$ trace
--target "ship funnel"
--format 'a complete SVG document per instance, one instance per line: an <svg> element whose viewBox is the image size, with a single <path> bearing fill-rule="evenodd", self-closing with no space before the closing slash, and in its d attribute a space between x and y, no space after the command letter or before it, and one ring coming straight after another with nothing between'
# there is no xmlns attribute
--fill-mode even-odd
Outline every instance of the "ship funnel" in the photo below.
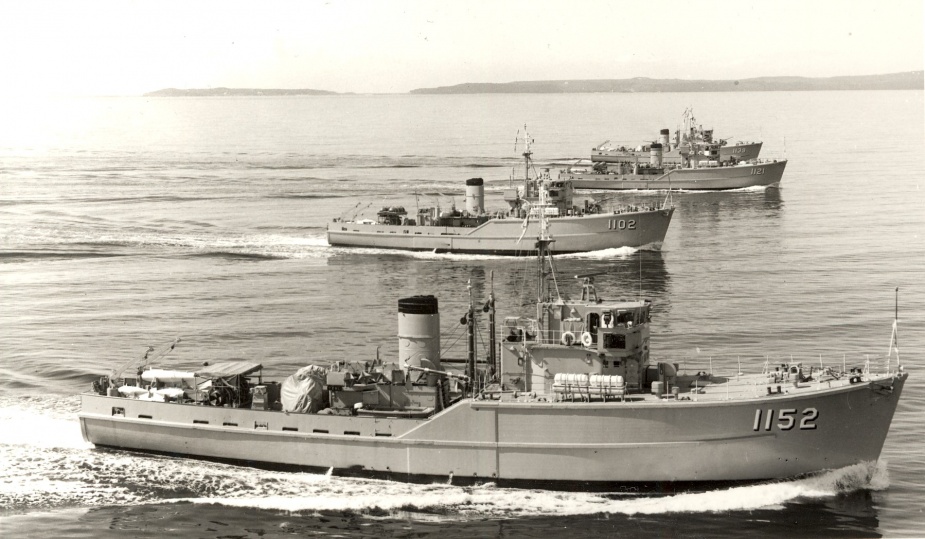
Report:
<svg viewBox="0 0 925 539"><path fill-rule="evenodd" d="M669 143L670 130L668 129L662 129L660 132L660 136L659 141L664 147L668 147Z"/></svg>
<svg viewBox="0 0 925 539"><path fill-rule="evenodd" d="M440 322L437 297L430 295L398 299L398 316L399 364L416 366L442 370L440 366ZM427 365L425 359L434 365Z"/></svg>
<svg viewBox="0 0 925 539"><path fill-rule="evenodd" d="M484 212L484 189L483 185L484 181L482 178L473 178L466 180L466 210L471 214L478 215Z"/></svg>
<svg viewBox="0 0 925 539"><path fill-rule="evenodd" d="M657 167L661 167L662 163L662 159L663 151L662 144L658 143L654 143L650 145L650 165Z"/></svg>

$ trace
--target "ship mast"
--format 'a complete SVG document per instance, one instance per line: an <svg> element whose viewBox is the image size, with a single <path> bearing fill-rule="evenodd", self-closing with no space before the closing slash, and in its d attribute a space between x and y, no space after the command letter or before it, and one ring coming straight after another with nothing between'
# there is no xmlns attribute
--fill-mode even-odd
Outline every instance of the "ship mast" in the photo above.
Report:
<svg viewBox="0 0 925 539"><path fill-rule="evenodd" d="M524 127L525 134L524 135L525 149L523 154L525 167L524 172L524 177L525 185L529 183L530 179L530 170L532 163L531 156L532 158L532 152L530 147L531 139L526 129L527 129L526 124Z"/></svg>
<svg viewBox="0 0 925 539"><path fill-rule="evenodd" d="M538 332L542 334L544 327L544 303L549 301L548 284L547 279L549 274L546 267L546 259L549 258L550 271L554 271L552 267L552 257L550 247L554 241L549 234L549 225L546 210L548 203L545 177L538 175L535 180L535 187L538 200L534 207L538 215L539 235L536 242L537 254L537 318ZM523 153L525 170L525 190L530 183L530 170L532 166L532 152L530 146L532 140L526 130L526 124L524 130L525 149Z"/></svg>
<svg viewBox="0 0 925 539"><path fill-rule="evenodd" d="M496 316L495 305L495 300L493 286L493 269L490 273L490 289L488 302L485 306L489 314L489 345L490 349L488 359L490 367L492 378L500 372L500 366L497 360L496 325L495 314Z"/></svg>

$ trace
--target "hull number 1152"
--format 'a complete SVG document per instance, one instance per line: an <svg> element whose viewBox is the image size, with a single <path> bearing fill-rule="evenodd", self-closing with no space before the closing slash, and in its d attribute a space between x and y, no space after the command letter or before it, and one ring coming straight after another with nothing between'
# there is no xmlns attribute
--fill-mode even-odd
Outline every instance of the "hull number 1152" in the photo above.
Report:
<svg viewBox="0 0 925 539"><path fill-rule="evenodd" d="M792 429L797 426L801 430L815 430L817 427L815 422L819 415L817 408L805 408L800 416L796 415L800 412L796 409L782 409L778 410L770 409L766 410L756 409L753 427L754 431L764 430L768 431L772 430L772 426L776 426L780 430L787 431ZM775 425L775 416L776 414L777 420Z"/></svg>

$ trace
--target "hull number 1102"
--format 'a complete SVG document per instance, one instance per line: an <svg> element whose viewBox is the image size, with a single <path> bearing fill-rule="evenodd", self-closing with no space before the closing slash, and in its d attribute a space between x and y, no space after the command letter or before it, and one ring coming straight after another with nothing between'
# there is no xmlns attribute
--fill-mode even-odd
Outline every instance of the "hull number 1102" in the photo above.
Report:
<svg viewBox="0 0 925 539"><path fill-rule="evenodd" d="M636 230L636 220L613 219L608 220L608 228L611 230Z"/></svg>
<svg viewBox="0 0 925 539"><path fill-rule="evenodd" d="M782 409L778 410L770 409L766 410L756 409L753 427L754 431L764 430L768 431L772 430L772 426L776 426L780 430L787 431L792 429L797 426L801 430L815 430L817 427L815 422L819 415L817 408L807 408L802 411L801 417L797 415L799 411L796 409ZM777 421L775 425L775 413L777 417Z"/></svg>

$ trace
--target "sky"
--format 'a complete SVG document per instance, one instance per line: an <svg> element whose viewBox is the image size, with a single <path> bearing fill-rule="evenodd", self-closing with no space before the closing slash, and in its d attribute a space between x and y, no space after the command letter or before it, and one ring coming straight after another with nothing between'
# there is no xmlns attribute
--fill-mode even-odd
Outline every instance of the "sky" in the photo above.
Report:
<svg viewBox="0 0 925 539"><path fill-rule="evenodd" d="M445 1L224 1L0 1L0 95L136 95L164 88L303 88L356 93L402 93L419 88L478 82L581 79L665 78L730 80L764 76L830 76L881 74L923 69L923 0L695 0Z"/></svg>

